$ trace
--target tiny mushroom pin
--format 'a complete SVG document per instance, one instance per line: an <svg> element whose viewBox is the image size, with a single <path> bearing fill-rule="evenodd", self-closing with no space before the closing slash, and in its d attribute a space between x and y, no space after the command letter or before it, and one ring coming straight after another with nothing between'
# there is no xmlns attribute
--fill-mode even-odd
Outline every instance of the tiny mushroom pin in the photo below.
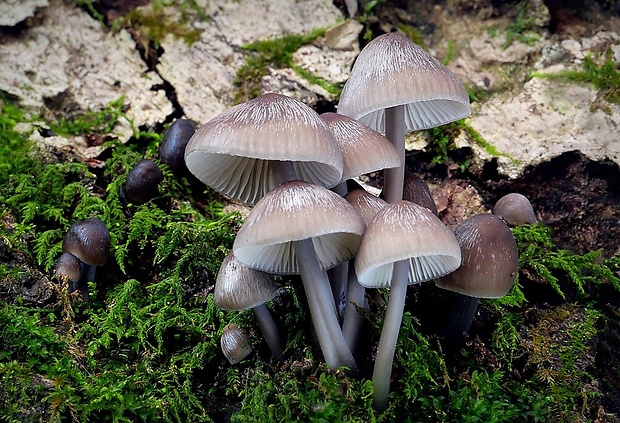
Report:
<svg viewBox="0 0 620 423"><path fill-rule="evenodd" d="M222 334L220 340L220 344L222 352L231 365L237 364L254 351L250 344L250 339L246 332L235 323L230 323L223 328Z"/></svg>
<svg viewBox="0 0 620 423"><path fill-rule="evenodd" d="M159 157L162 162L169 166L174 173L181 173L186 168L184 158L186 147L191 137L196 132L192 122L186 119L177 119L167 130L159 147Z"/></svg>
<svg viewBox="0 0 620 423"><path fill-rule="evenodd" d="M265 303L275 297L277 292L277 286L267 273L250 268L236 259L232 251L224 259L218 273L214 290L214 303L222 310L243 310L252 309L256 317L264 337L273 355L278 361L282 359L284 347L280 331L269 311Z"/></svg>
<svg viewBox="0 0 620 423"><path fill-rule="evenodd" d="M516 226L519 225L535 223L537 222L537 218L531 203L527 197L518 193L509 193L498 200L493 209L493 213L503 218L508 224Z"/></svg>

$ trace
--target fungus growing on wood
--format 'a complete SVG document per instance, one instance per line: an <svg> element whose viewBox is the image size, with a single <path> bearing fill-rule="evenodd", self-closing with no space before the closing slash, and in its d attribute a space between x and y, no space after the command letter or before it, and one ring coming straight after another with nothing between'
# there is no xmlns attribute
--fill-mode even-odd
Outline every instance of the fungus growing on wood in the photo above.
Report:
<svg viewBox="0 0 620 423"><path fill-rule="evenodd" d="M503 218L508 224L516 226L519 225L535 223L537 222L537 218L531 203L527 197L518 193L509 193L498 200L493 209L493 213Z"/></svg>

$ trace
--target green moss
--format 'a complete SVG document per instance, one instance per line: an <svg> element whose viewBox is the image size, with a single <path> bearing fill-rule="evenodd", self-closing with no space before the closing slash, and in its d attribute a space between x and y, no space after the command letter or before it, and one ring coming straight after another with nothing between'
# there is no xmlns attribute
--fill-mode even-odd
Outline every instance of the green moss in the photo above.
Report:
<svg viewBox="0 0 620 423"><path fill-rule="evenodd" d="M605 100L611 103L620 104L620 72L618 69L618 64L614 62L612 50L609 48L605 50L603 62L599 64L600 59L593 54L590 54L585 57L582 64L582 70L565 70L553 73L534 72L530 75L533 77L560 80L568 80L592 84L600 93Z"/></svg>
<svg viewBox="0 0 620 423"><path fill-rule="evenodd" d="M550 228L541 224L516 226L512 231L519 247L519 267L522 272L526 272L529 277L544 283L548 283L562 298L566 297L565 291L569 288L576 289L578 295L582 298L586 296L586 288L593 285L610 284L620 291L620 280L614 273L613 264L617 258L607 262L601 260L601 251L594 251L581 255L574 254L567 250L556 248L551 238L552 233ZM563 282L569 282L572 286L561 287Z"/></svg>
<svg viewBox="0 0 620 423"><path fill-rule="evenodd" d="M257 41L242 47L253 53L246 58L246 62L237 72L234 82L237 88L235 95L235 102L240 103L256 97L261 94L260 87L260 80L265 74L267 67L281 68L290 67L301 77L313 84L317 84L330 93L336 95L342 91L342 84L332 84L320 77L313 74L297 65L293 61L293 54L302 46L310 43L325 34L325 29L316 29L307 34L301 35L295 34L279 38Z"/></svg>
<svg viewBox="0 0 620 423"><path fill-rule="evenodd" d="M51 130L61 136L92 134L109 134L113 129L123 115L124 111L124 95L112 101L99 111L95 111L89 110L79 116L67 119L63 117L58 120L49 123Z"/></svg>

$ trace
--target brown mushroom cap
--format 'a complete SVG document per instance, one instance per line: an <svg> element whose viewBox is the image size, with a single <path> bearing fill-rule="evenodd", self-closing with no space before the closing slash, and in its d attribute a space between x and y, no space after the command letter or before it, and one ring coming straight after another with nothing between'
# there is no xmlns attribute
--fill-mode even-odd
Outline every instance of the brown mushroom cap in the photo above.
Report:
<svg viewBox="0 0 620 423"><path fill-rule="evenodd" d="M110 234L103 221L97 218L90 218L74 222L69 228L65 236L63 244L63 252L69 252L86 264L93 266L103 266L107 261L110 248Z"/></svg>
<svg viewBox="0 0 620 423"><path fill-rule="evenodd" d="M436 205L429 188L425 181L415 174L415 173L407 171L405 175L403 193L403 200L410 201L427 208L435 215L438 216L438 211Z"/></svg>
<svg viewBox="0 0 620 423"><path fill-rule="evenodd" d="M254 207L237 235L233 247L234 253L238 260L253 268L259 269L269 273L288 274L300 273L293 241L312 239L319 262L323 269L327 269L354 257L360 242L365 226L360 216L342 197L325 188L301 181L290 181L279 186L264 196Z"/></svg>
<svg viewBox="0 0 620 423"><path fill-rule="evenodd" d="M452 232L427 208L405 201L387 204L378 212L366 230L355 261L355 268L360 285L371 288L389 287L391 283L394 263L409 259L409 284L427 281L439 277L455 270L460 265L461 255L458 243Z"/></svg>
<svg viewBox="0 0 620 423"><path fill-rule="evenodd" d="M501 218L492 214L477 214L458 225L454 232L460 246L462 254L461 266L454 272L441 278L436 281L437 286L469 296L479 298L499 298L507 294L513 286L518 267L518 251L516 242L509 228Z"/></svg>
<svg viewBox="0 0 620 423"><path fill-rule="evenodd" d="M354 118L380 132L385 132L384 109L406 104L405 120L407 130L418 130L430 128L466 117L470 114L469 97L463 83L446 67L407 37L398 33L387 33L376 38L366 45L356 60L349 79L342 90L337 112Z"/></svg>
<svg viewBox="0 0 620 423"><path fill-rule="evenodd" d="M391 142L381 134L361 123L349 117L336 113L325 113L320 115L332 132L336 141L340 147L343 159L343 174L340 182L368 173L384 169L394 168L400 166L400 156Z"/></svg>
<svg viewBox="0 0 620 423"><path fill-rule="evenodd" d="M273 173L272 161L292 162L298 178L321 186L332 187L339 183L342 175L342 155L328 127L314 110L298 100L279 94L269 93L228 109L198 129L189 141L185 151L185 161L188 168L199 180L216 190L247 204L253 204L280 182Z"/></svg>
<svg viewBox="0 0 620 423"><path fill-rule="evenodd" d="M58 259L56 263L55 272L55 276L60 280L67 279L73 282L78 282L82 275L82 268L79 259L72 254L64 251Z"/></svg>
<svg viewBox="0 0 620 423"><path fill-rule="evenodd" d="M537 219L532 206L528 198L521 194L517 193L509 193L498 200L493 209L493 213L503 218L511 225L518 225L536 223Z"/></svg>
<svg viewBox="0 0 620 423"><path fill-rule="evenodd" d="M277 286L267 274L258 270L252 269L237 260L232 251L224 258L217 276L214 291L214 302L220 309L227 310L244 310L253 308L274 298L277 292Z"/></svg>

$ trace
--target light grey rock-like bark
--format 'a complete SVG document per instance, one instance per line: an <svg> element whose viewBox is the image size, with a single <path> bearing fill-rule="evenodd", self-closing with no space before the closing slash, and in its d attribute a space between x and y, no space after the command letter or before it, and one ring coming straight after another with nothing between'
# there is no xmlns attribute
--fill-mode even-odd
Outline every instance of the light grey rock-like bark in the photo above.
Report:
<svg viewBox="0 0 620 423"><path fill-rule="evenodd" d="M42 17L41 22L30 28L20 37L0 36L0 89L16 97L19 105L51 121L56 117L69 117L88 110L98 111L112 101L124 95L127 108L126 115L136 128L140 126L148 127L164 120L172 111L172 107L163 90L153 88L164 81L154 72L149 71L140 56L130 35L124 29L114 34L105 34L99 23L72 3L59 0L51 0L49 6L41 10ZM122 119L113 131L123 141L127 140L134 132L128 119ZM85 143L78 143L77 148L79 153L86 157L93 157L99 154L100 147L87 147Z"/></svg>
<svg viewBox="0 0 620 423"><path fill-rule="evenodd" d="M35 15L37 8L41 8L47 6L50 2L47 0L4 0L0 2L0 26L6 26L8 27L16 25L22 22L26 19Z"/></svg>
<svg viewBox="0 0 620 423"><path fill-rule="evenodd" d="M192 23L193 27L200 29L202 34L199 40L190 46L183 41L173 36L166 37L162 44L164 51L157 68L161 76L175 87L177 97L187 117L199 123L205 122L232 105L234 97L234 81L237 70L244 64L247 53L241 47L252 42L294 34L304 34L318 28L326 28L335 25L342 16L341 12L328 0L302 0L298 1L282 0L202 1L196 2L211 19ZM281 92L278 81L282 80L283 88L291 84L303 89L304 82L292 72L284 71L285 75L278 75L281 70L271 70L268 75L272 78L265 82L265 89ZM309 91L315 90L321 94L325 94L320 87L312 86ZM307 93L305 98L311 98L313 94ZM348 57L346 52L341 53Z"/></svg>

